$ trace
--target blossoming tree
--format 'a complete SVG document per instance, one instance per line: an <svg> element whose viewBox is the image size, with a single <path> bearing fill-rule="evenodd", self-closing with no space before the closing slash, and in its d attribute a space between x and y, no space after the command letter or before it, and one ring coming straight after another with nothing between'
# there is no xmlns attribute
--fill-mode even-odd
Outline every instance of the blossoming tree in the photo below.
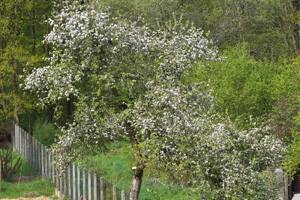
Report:
<svg viewBox="0 0 300 200"><path fill-rule="evenodd" d="M130 24L109 17L108 10L92 5L81 5L77 2L73 3L64 2L60 10L48 21L53 27L52 31L45 37L45 41L54 47L48 59L50 65L33 70L26 80L26 89L36 91L40 98L41 105L59 102L72 96L76 98L74 121L63 129L64 134L53 148L59 164L63 165L75 159L83 151L95 151L99 153L105 151L105 140L109 139L116 140L121 137L128 137L132 146L136 163L132 168L134 175L130 191L134 200L138 199L141 186L144 168L153 166L173 175L174 180L181 180L180 184L191 184L201 190L212 186L219 197L244 195L246 197L253 197L265 195L266 185L260 174L264 167L278 161L282 150L280 141L268 135L267 126L245 131L240 131L228 122L219 124L219 116L210 114L214 106L213 97L203 84L184 85L181 80L188 76L189 70L201 60L202 68L212 60L217 60L217 51L203 35L202 31L189 26L183 26L175 22L166 26L165 30L153 31L145 26L138 26L134 23ZM237 184L240 188L236 189Z"/></svg>

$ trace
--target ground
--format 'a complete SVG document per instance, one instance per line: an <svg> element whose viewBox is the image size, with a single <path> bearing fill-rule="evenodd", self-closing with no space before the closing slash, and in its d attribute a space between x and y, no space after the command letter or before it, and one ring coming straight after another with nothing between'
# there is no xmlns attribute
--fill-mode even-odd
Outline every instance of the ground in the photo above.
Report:
<svg viewBox="0 0 300 200"><path fill-rule="evenodd" d="M15 199L0 199L1 200L53 200L53 198L49 197L45 197L41 196L43 197L28 198L24 198L22 197Z"/></svg>

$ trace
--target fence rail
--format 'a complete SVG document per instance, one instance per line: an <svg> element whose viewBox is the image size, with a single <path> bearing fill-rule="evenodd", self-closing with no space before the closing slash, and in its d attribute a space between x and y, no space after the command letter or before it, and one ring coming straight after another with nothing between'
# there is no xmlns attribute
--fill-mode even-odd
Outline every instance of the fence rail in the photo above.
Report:
<svg viewBox="0 0 300 200"><path fill-rule="evenodd" d="M7 127L12 139L13 149L21 153L27 161L33 165L39 175L47 177L51 179L56 188L56 194L62 198L66 197L75 200L125 200L129 199L129 195L125 193L125 191L119 189L105 180L97 174L80 167L79 165L72 163L68 166L67 170L60 176L61 169L56 169L52 161L54 161L55 157L48 148L33 137L16 124L12 124Z"/></svg>

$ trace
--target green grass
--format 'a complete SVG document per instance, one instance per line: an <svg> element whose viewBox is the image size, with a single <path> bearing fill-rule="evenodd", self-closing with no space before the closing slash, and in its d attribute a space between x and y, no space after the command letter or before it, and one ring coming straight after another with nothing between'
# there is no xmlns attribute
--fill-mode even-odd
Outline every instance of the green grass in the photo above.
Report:
<svg viewBox="0 0 300 200"><path fill-rule="evenodd" d="M133 153L130 147L128 142L122 141L117 143L111 142L106 144L109 149L108 153L95 156L86 156L81 165L89 170L98 174L111 183L115 185L120 189L124 189L126 192L129 192L133 175L131 168L134 164L134 160ZM155 176L149 169L145 169L143 179L142 186L140 194L140 200L166 200L187 199L191 200L202 199L198 196L192 195L192 189L188 188L176 187L168 188L160 184L153 182L153 178L155 178Z"/></svg>
<svg viewBox="0 0 300 200"><path fill-rule="evenodd" d="M29 197L50 196L54 195L54 188L51 181L47 179L42 179L36 178L31 182L24 182L12 183L4 181L2 181L2 186L0 194L0 198L10 198Z"/></svg>
<svg viewBox="0 0 300 200"><path fill-rule="evenodd" d="M35 177L35 170L33 166L29 163L22 157L22 164L21 166L18 170L13 176L14 177L29 176L33 176L34 180L30 182L18 182L14 183L7 181L2 181L2 185L0 195L0 199L3 198L9 198L30 197L47 196L51 196L55 194L53 185L51 181L45 178L41 179ZM19 156L21 156L22 155L16 152L15 154ZM13 162L14 163L16 162L16 158Z"/></svg>

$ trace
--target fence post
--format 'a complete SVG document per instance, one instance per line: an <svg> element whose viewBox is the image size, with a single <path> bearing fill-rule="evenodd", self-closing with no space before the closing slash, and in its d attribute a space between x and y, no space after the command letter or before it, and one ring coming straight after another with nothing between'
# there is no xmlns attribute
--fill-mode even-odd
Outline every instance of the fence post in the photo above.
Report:
<svg viewBox="0 0 300 200"><path fill-rule="evenodd" d="M66 174L66 170L63 174L63 177L64 181L63 179L64 185L64 194L66 198L67 196L67 183Z"/></svg>
<svg viewBox="0 0 300 200"><path fill-rule="evenodd" d="M72 185L71 180L71 165L69 165L68 168L68 184L69 182L68 189L69 199L73 198L72 197L72 195L71 192L72 194L71 187L71 183ZM73 199L75 199L74 197Z"/></svg>
<svg viewBox="0 0 300 200"><path fill-rule="evenodd" d="M18 149L19 153L20 151L21 147L20 149L21 143L21 134L19 124L18 127Z"/></svg>
<svg viewBox="0 0 300 200"><path fill-rule="evenodd" d="M88 200L92 200L91 195L92 197L91 190L92 189L91 186L92 186L91 183L91 173L92 172L88 171Z"/></svg>
<svg viewBox="0 0 300 200"><path fill-rule="evenodd" d="M86 169L83 169L83 200L86 200L86 178L85 175L86 177L85 170Z"/></svg>
<svg viewBox="0 0 300 200"><path fill-rule="evenodd" d="M109 200L110 200L110 195L111 197L110 192L110 185L107 181L106 183L106 193L107 191L106 195L106 199Z"/></svg>
<svg viewBox="0 0 300 200"><path fill-rule="evenodd" d="M80 184L81 180L80 173L80 168L78 164L77 166L77 178L78 182L77 180L78 195L78 200L80 200L81 192L81 188Z"/></svg>
<svg viewBox="0 0 300 200"><path fill-rule="evenodd" d="M38 140L38 148L39 156L38 154L39 166L39 175L41 175L42 171L42 166L41 151L41 144Z"/></svg>
<svg viewBox="0 0 300 200"><path fill-rule="evenodd" d="M60 192L63 193L63 177L61 173L61 166L59 171L60 179L59 177L60 185Z"/></svg>
<svg viewBox="0 0 300 200"><path fill-rule="evenodd" d="M25 149L26 159L28 162L29 159L28 155L29 153L28 137L28 134L26 131L25 138L25 142L26 144Z"/></svg>
<svg viewBox="0 0 300 200"><path fill-rule="evenodd" d="M35 166L37 173L38 171L38 142L35 138L34 143L35 141L35 155L36 153L35 157L36 163L35 161Z"/></svg>
<svg viewBox="0 0 300 200"><path fill-rule="evenodd" d="M104 184L102 176L100 179L100 200L104 200Z"/></svg>
<svg viewBox="0 0 300 200"><path fill-rule="evenodd" d="M51 152L52 158L52 181L54 185L55 183L55 176L54 163L53 164L54 160L54 156Z"/></svg>
<svg viewBox="0 0 300 200"><path fill-rule="evenodd" d="M42 178L43 176L45 171L44 170L44 147L41 143L41 159L42 173Z"/></svg>
<svg viewBox="0 0 300 200"><path fill-rule="evenodd" d="M35 155L35 146L34 139L32 136L31 140L32 144L32 165L35 166L35 160L36 162Z"/></svg>
<svg viewBox="0 0 300 200"><path fill-rule="evenodd" d="M76 200L76 183L75 179L76 179L75 169L75 165L76 164L72 163L73 175L73 200ZM77 189L80 190L80 188Z"/></svg>
<svg viewBox="0 0 300 200"><path fill-rule="evenodd" d="M22 153L22 146L23 148L22 143L22 130L20 126L19 125L20 139L20 145L19 152Z"/></svg>
<svg viewBox="0 0 300 200"><path fill-rule="evenodd" d="M123 189L121 195L121 200L125 200L125 191Z"/></svg>
<svg viewBox="0 0 300 200"><path fill-rule="evenodd" d="M28 137L29 151L29 161L32 165L32 144L31 141L32 143L31 137L30 133L29 135L28 133Z"/></svg>
<svg viewBox="0 0 300 200"><path fill-rule="evenodd" d="M117 200L117 192L115 184L113 187L113 200Z"/></svg>
<svg viewBox="0 0 300 200"><path fill-rule="evenodd" d="M22 130L19 126L20 136L20 150L19 151L22 155L23 141L22 142L23 138L22 135L23 137Z"/></svg>
<svg viewBox="0 0 300 200"><path fill-rule="evenodd" d="M23 131L24 137L23 135L24 141L23 146L24 146L23 151L24 155L23 153L25 159L27 160L27 139L26 141L27 135L25 131Z"/></svg>
<svg viewBox="0 0 300 200"><path fill-rule="evenodd" d="M49 150L48 155L48 163L49 171L47 172L49 172L48 176L51 180L51 153Z"/></svg>
<svg viewBox="0 0 300 200"><path fill-rule="evenodd" d="M97 200L97 176L98 175L94 174L94 200Z"/></svg>
<svg viewBox="0 0 300 200"><path fill-rule="evenodd" d="M26 146L27 150L27 160L30 164L30 148L31 150L30 145L29 135L27 132L26 137L27 148Z"/></svg>
<svg viewBox="0 0 300 200"><path fill-rule="evenodd" d="M44 147L44 164L45 172L44 170L45 174L44 174L47 178L48 174L48 167L47 162L48 158L47 153L47 149L45 145Z"/></svg>
<svg viewBox="0 0 300 200"><path fill-rule="evenodd" d="M13 152L15 149L15 130L14 132L12 128L11 130L12 140L13 148ZM13 128L13 123L12 126ZM14 126L15 126L15 125L14 124Z"/></svg>
<svg viewBox="0 0 300 200"><path fill-rule="evenodd" d="M36 148L36 168L37 174L39 171L39 155L38 157L39 153L38 142L35 138Z"/></svg>
<svg viewBox="0 0 300 200"><path fill-rule="evenodd" d="M56 188L59 189L59 182L58 169L54 170L56 171Z"/></svg>
<svg viewBox="0 0 300 200"><path fill-rule="evenodd" d="M17 151L18 149L18 144L17 146L18 141L18 137L17 130L18 132L17 124L15 124L15 147Z"/></svg>
<svg viewBox="0 0 300 200"><path fill-rule="evenodd" d="M16 143L17 141L16 145L17 149L16 147L17 151L19 151L19 142L20 144L19 139L19 128L17 124L16 125L16 136L17 138Z"/></svg>
<svg viewBox="0 0 300 200"><path fill-rule="evenodd" d="M12 143L13 151L15 150L15 144L14 146L15 140L15 136L14 138L15 134L13 130L13 123L12 122L8 124L11 124L9 126L10 130L11 138Z"/></svg>
<svg viewBox="0 0 300 200"><path fill-rule="evenodd" d="M18 152L18 127L16 123L15 125L15 147Z"/></svg>

